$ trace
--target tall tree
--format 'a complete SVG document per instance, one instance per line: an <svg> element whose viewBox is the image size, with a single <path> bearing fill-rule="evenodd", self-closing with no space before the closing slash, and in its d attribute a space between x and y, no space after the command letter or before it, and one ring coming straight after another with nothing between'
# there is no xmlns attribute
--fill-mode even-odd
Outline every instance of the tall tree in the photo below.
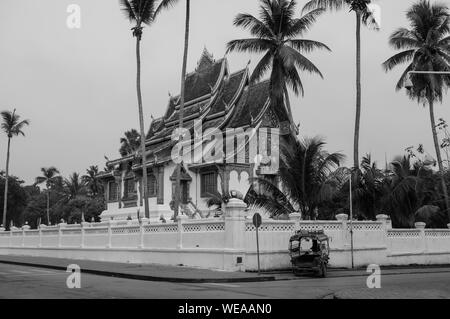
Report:
<svg viewBox="0 0 450 319"><path fill-rule="evenodd" d="M382 63L386 73L401 64L409 63L397 84L396 89L399 90L404 87L411 71L450 71L450 15L449 8L442 4L432 4L427 0L421 0L415 4L408 10L406 15L411 25L410 29L400 28L391 35L389 43L395 50L403 50ZM450 75L415 74L410 77L414 85L408 92L409 97L418 101L428 104L433 140L442 183L442 189L445 197L448 215L450 221L450 214L447 188L444 176L444 170L436 128L434 106L437 101L442 103L444 92L450 85Z"/></svg>
<svg viewBox="0 0 450 319"><path fill-rule="evenodd" d="M98 166L90 166L86 171L86 175L83 175L82 178L83 183L84 183L89 191L90 195L90 196L95 197L101 192L101 185L98 180L97 176L99 172Z"/></svg>
<svg viewBox="0 0 450 319"><path fill-rule="evenodd" d="M338 153L329 153L324 149L325 143L322 139L317 137L295 142L295 144L283 145L280 162L279 179L281 187L277 181L269 180L265 178L254 178L254 183L245 200L248 203L265 209L274 216L288 214L300 210L305 218L311 219L315 218L315 210L323 203L330 200L336 193L340 182L333 173L343 160L345 155Z"/></svg>
<svg viewBox="0 0 450 319"><path fill-rule="evenodd" d="M6 134L8 138L7 153L6 165L5 180L4 201L3 212L3 219L2 224L6 227L7 204L8 198L8 188L9 172L10 150L11 139L16 136L20 135L25 136L23 130L25 126L29 125L29 120L21 120L15 109L13 112L9 111L5 111L1 112L2 119L1 128Z"/></svg>
<svg viewBox="0 0 450 319"><path fill-rule="evenodd" d="M42 176L37 177L35 183L37 185L45 183L46 185L47 191L46 189L47 195L47 205L46 209L47 215L47 222L49 226L51 223L49 210L50 212L50 194L52 183L56 182L56 178L59 173L58 169L54 167L49 167L51 168L41 168Z"/></svg>
<svg viewBox="0 0 450 319"><path fill-rule="evenodd" d="M81 177L79 173L73 172L66 180L65 178L63 183L64 187L65 199L69 201L70 200L76 199L80 197L84 197L85 194L86 196L86 185Z"/></svg>
<svg viewBox="0 0 450 319"><path fill-rule="evenodd" d="M346 8L355 13L356 17L356 112L355 119L354 142L354 149L353 153L354 165L355 169L359 167L359 147L360 127L362 91L361 86L361 30L362 24L378 29L379 27L375 12L370 8L371 0L311 0L304 5L303 12L320 8L333 11Z"/></svg>
<svg viewBox="0 0 450 319"><path fill-rule="evenodd" d="M140 136L141 136L137 130L133 129L129 130L124 133L124 137L120 138L120 142L121 146L120 147L119 152L121 156L126 156L134 153L139 150L141 144L141 140Z"/></svg>
<svg viewBox="0 0 450 319"><path fill-rule="evenodd" d="M317 49L331 50L323 43L302 38L315 22L317 17L323 13L324 9L316 9L298 18L295 18L296 0L261 0L259 19L250 14L238 14L234 21L234 25L249 30L253 38L231 40L227 45L227 52L236 51L254 53L265 53L255 68L251 77L251 83L257 82L271 69L270 82L270 96L274 110L281 116L287 116L292 125L292 113L289 100L288 87L297 95L304 94L304 90L299 71L306 71L323 77L321 71L302 53L309 53ZM285 114L278 113L285 105Z"/></svg>
<svg viewBox="0 0 450 319"><path fill-rule="evenodd" d="M356 212L355 217L374 220L376 215L380 212L381 206L381 200L384 195L384 190L385 176L382 170L377 167L376 162L373 162L370 155L366 155L362 159L361 163L358 169L353 169L353 172L351 176L352 180L352 191Z"/></svg>
<svg viewBox="0 0 450 319"><path fill-rule="evenodd" d="M25 208L27 204L27 191L23 185L24 181L19 178L15 176L10 175L8 178L8 208L7 225L11 225L11 223L15 225L22 225L24 221L22 213ZM5 176L5 172L1 170L0 175L0 202L3 202L4 198L4 189L6 182ZM0 211L0 215L4 212Z"/></svg>
<svg viewBox="0 0 450 319"><path fill-rule="evenodd" d="M132 29L132 34L136 39L136 51L137 73L137 78L136 82L139 116L140 134L141 138L140 143L142 162L142 169L143 173L142 180L144 187L142 187L143 191L143 196L145 215L146 219L150 217L149 209L147 183L147 169L145 145L145 131L141 89L141 64L140 47L144 25L150 25L154 20L157 7L157 0L120 0L122 7L122 9L127 17L135 25Z"/></svg>
<svg viewBox="0 0 450 319"><path fill-rule="evenodd" d="M190 0L186 0L185 27L185 34L183 56L181 79L180 99L179 122L179 129L182 130L184 123L184 117L185 95L185 85L187 64L189 45L190 23ZM179 211L179 207L181 202L181 163L177 167L175 195L174 216L176 217ZM180 0L162 0L156 14L157 15L163 10L175 5Z"/></svg>

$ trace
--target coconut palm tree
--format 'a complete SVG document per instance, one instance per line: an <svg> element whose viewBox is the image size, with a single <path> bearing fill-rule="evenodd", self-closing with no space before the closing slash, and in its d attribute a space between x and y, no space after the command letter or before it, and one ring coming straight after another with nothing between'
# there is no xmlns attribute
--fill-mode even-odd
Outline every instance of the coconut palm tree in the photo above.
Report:
<svg viewBox="0 0 450 319"><path fill-rule="evenodd" d="M124 137L121 138L120 141L121 146L120 147L119 152L121 156L126 156L134 153L139 150L140 145L141 141L140 135L138 131L134 129L133 129L124 133Z"/></svg>
<svg viewBox="0 0 450 319"><path fill-rule="evenodd" d="M20 135L25 136L23 130L25 126L29 125L30 122L27 120L21 120L15 109L14 108L13 112L9 111L5 111L1 112L1 116L3 120L1 124L1 128L6 134L8 138L7 153L6 161L5 184L4 198L3 215L3 219L2 224L6 227L7 204L9 171L10 149L11 139L16 136Z"/></svg>
<svg viewBox="0 0 450 319"><path fill-rule="evenodd" d="M352 175L352 192L355 203L356 212L355 217L374 220L376 216L380 211L382 201L381 200L384 195L384 190L385 176L382 170L377 167L376 162L372 162L370 154L363 157L359 168L354 168Z"/></svg>
<svg viewBox="0 0 450 319"><path fill-rule="evenodd" d="M145 131L143 110L141 88L141 65L140 46L143 33L144 25L150 25L154 20L157 7L157 0L120 0L122 9L127 17L134 25L132 29L132 34L136 39L136 51L137 73L137 79L136 81L140 131L140 136L145 137ZM140 143L142 162L142 166L143 174L142 179L143 185L147 185L147 170L145 150L145 139L146 138L141 138ZM146 186L142 187L143 191L144 209L146 218L149 218L149 214L148 191Z"/></svg>
<svg viewBox="0 0 450 319"><path fill-rule="evenodd" d="M81 178L79 173L74 172L68 178L63 181L65 200L69 201L77 198L84 197L86 194L86 185L82 178Z"/></svg>
<svg viewBox="0 0 450 319"><path fill-rule="evenodd" d="M52 185L56 180L57 177L59 173L58 169L54 167L49 167L51 168L41 168L42 176L40 176L36 178L35 185L43 184L44 183L46 184L47 192L47 220L49 226L51 224L50 219L49 208L50 210L50 190Z"/></svg>
<svg viewBox="0 0 450 319"><path fill-rule="evenodd" d="M186 0L185 28L185 35L182 67L181 78L180 100L179 119L179 126L180 130L183 128L184 122L185 91L185 85L188 54L189 44L190 22L190 0ZM175 192L174 215L176 217L178 213L181 200L181 165L177 165L176 184ZM171 7L175 5L180 0L162 0L157 10L156 15L157 15L163 10Z"/></svg>
<svg viewBox="0 0 450 319"><path fill-rule="evenodd" d="M386 73L401 64L409 63L397 84L396 89L400 90L405 84L408 79L410 71L450 71L450 12L447 6L440 4L432 4L427 0L421 0L412 6L407 13L407 18L410 22L411 28L400 28L391 35L389 43L395 50L403 50L382 63ZM442 188L447 204L448 215L450 220L450 213L448 201L447 188L444 178L444 170L436 128L434 106L436 102L442 102L445 89L450 86L450 75L415 74L410 77L414 85L408 92L409 97L423 103L428 104L429 108L431 126L436 155L442 182Z"/></svg>
<svg viewBox="0 0 450 319"><path fill-rule="evenodd" d="M292 113L289 100L288 87L297 95L304 94L304 88L298 71L306 71L323 77L319 69L308 59L303 55L317 49L331 50L325 44L315 41L302 38L315 22L317 17L323 13L324 9L316 9L298 18L295 18L296 0L261 0L259 19L250 14L238 14L234 21L234 25L249 30L252 38L232 40L227 45L227 52L236 51L254 53L263 53L264 55L255 68L251 77L251 83L259 81L270 69L270 93L272 104L277 114L283 118L287 115L292 124ZM278 112L283 109L282 105L285 105L285 112L279 113Z"/></svg>
<svg viewBox="0 0 450 319"><path fill-rule="evenodd" d="M331 154L324 150L325 142L320 138L316 137L314 138L309 138L304 141L297 140L294 145L287 145L283 144L280 158L279 181L270 180L265 178L257 178L253 179L253 185L246 196L245 201L251 205L265 209L273 216L285 215L300 210L306 218L311 219L315 218L315 211L321 204L331 199L337 192L340 181L334 178L334 171L344 159L344 155L340 153L333 153Z"/></svg>
<svg viewBox="0 0 450 319"><path fill-rule="evenodd" d="M95 197L101 192L101 185L98 180L97 177L99 170L98 166L90 166L86 171L86 175L82 175L82 181L86 186L89 191L90 195L90 196Z"/></svg>
<svg viewBox="0 0 450 319"><path fill-rule="evenodd" d="M360 134L361 102L362 95L361 82L361 30L362 24L379 30L379 23L376 18L376 13L372 10L370 4L374 1L368 0L310 0L304 5L303 12L319 8L323 8L331 11L343 9L348 9L356 14L356 19L356 113L355 120L354 143L354 149L353 156L355 169L359 167L359 138Z"/></svg>

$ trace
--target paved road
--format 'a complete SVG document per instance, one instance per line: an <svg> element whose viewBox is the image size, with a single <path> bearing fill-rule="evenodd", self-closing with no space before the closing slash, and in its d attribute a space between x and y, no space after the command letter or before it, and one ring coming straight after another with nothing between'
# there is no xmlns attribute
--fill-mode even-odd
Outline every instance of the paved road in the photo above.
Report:
<svg viewBox="0 0 450 319"><path fill-rule="evenodd" d="M271 298L328 298L332 297L349 298L450 298L450 268L447 272L431 273L382 275L382 289L366 289L366 277L350 277L328 278L324 279L303 277L295 280L284 280L272 282L218 284L192 284L153 282L115 278L85 274L81 274L81 289L67 289L66 280L69 275L67 272L38 268L0 264L0 298L165 298L195 299L200 298L244 298L260 299Z"/></svg>

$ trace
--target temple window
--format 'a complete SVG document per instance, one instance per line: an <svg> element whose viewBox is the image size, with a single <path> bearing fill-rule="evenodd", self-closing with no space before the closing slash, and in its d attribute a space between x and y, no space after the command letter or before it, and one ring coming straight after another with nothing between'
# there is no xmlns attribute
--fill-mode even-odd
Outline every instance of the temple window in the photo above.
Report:
<svg viewBox="0 0 450 319"><path fill-rule="evenodd" d="M131 195L136 193L135 183L134 179L126 179L124 182L124 198L128 198Z"/></svg>
<svg viewBox="0 0 450 319"><path fill-rule="evenodd" d="M109 189L108 200L111 201L117 201L118 199L118 184L116 182L112 181L113 182L109 182Z"/></svg>
<svg viewBox="0 0 450 319"><path fill-rule="evenodd" d="M147 188L148 196L151 197L156 197L157 195L157 180L154 174L151 174L147 176Z"/></svg>
<svg viewBox="0 0 450 319"><path fill-rule="evenodd" d="M201 197L211 197L211 194L217 194L217 174L214 172L207 172L209 173L205 173L201 174Z"/></svg>

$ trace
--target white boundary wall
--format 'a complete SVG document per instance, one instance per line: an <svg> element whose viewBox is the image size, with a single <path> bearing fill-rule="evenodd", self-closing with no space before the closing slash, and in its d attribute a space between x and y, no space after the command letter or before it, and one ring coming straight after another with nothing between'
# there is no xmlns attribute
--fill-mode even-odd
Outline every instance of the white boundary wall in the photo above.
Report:
<svg viewBox="0 0 450 319"><path fill-rule="evenodd" d="M22 230L0 231L0 255L22 255L137 263L150 263L172 265L182 265L232 271L257 270L255 227L247 216L246 205L238 199L231 199L225 210L225 218L221 219L187 220L185 216L181 216L176 223L150 224L145 220L140 226L136 221L111 221L93 224L73 225L62 224L30 231L26 225ZM415 229L391 229L385 215L379 215L376 222L349 222L346 215L339 215L337 221L300 221L298 214L292 214L291 220L281 221L264 219L259 231L261 268L265 270L282 269L291 267L287 249L290 236L300 229L309 230L323 230L330 238L330 267L351 267L350 231L353 227L354 257L354 266L362 266L370 264L387 265L432 264L450 264L450 229L425 229L424 224L418 223Z"/></svg>

